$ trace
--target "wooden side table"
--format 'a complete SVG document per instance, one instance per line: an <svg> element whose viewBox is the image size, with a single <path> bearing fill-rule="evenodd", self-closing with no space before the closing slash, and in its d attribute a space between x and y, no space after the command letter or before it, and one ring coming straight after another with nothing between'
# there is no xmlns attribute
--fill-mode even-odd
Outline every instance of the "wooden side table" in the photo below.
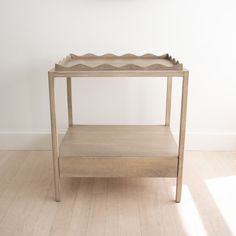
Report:
<svg viewBox="0 0 236 236"><path fill-rule="evenodd" d="M176 197L176 202L180 202L181 196L184 151L186 118L188 83L189 72L182 67L184 66L167 54L160 56L156 56L152 54L146 54L142 56L138 56L131 54L126 54L122 56L118 56L111 54L107 54L100 56L89 54L79 56L71 54L55 65L55 67L48 72L51 120L52 147L55 189L55 200L60 202L60 177L172 177L177 178ZM140 125L76 125L73 121L72 106L71 77L167 77L166 112L165 125ZM67 82L68 124L68 129L60 145L58 142L55 101L55 90L54 85L56 77L65 77ZM177 146L170 129L171 101L172 77L182 77L182 96L180 126L179 139L179 145Z"/></svg>

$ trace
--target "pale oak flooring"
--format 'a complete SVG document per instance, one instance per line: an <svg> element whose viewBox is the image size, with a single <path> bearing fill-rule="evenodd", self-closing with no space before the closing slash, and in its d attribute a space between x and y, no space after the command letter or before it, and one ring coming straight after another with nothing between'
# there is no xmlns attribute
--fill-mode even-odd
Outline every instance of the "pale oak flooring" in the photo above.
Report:
<svg viewBox="0 0 236 236"><path fill-rule="evenodd" d="M61 236L77 236L92 235L97 236L101 235L112 236L120 235L137 236L141 235L146 236L205 235L219 236L236 235L236 153L224 152L187 152L185 157L184 170L184 182L182 202L178 204L174 202L175 179L153 178L68 178L62 180L62 202L58 203L54 202L54 194L52 178L52 166L51 153L47 151L0 151L0 236Z"/></svg>

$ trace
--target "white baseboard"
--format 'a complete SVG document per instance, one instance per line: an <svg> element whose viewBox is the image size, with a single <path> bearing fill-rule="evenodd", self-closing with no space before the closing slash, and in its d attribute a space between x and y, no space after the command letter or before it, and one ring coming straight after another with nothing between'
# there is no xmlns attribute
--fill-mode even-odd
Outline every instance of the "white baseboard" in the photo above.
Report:
<svg viewBox="0 0 236 236"><path fill-rule="evenodd" d="M11 132L0 132L0 149L9 150L51 150L51 137L49 132L17 132L19 133ZM236 133L187 133L186 140L186 150L194 150L215 151L236 151ZM62 130L59 135L59 142L62 138L64 133Z"/></svg>
<svg viewBox="0 0 236 236"><path fill-rule="evenodd" d="M51 137L49 132L19 132L15 133L11 132L1 132L0 135L0 149L13 150L50 150L51 148ZM59 137L63 137L63 134L60 134Z"/></svg>

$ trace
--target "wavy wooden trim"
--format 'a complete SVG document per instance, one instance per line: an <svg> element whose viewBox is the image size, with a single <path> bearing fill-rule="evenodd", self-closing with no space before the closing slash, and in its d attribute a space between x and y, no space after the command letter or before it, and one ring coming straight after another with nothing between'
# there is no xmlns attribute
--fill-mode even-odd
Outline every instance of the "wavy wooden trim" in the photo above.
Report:
<svg viewBox="0 0 236 236"><path fill-rule="evenodd" d="M72 59L71 55L69 55L67 56L60 61L59 60L58 65L64 65Z"/></svg>
<svg viewBox="0 0 236 236"><path fill-rule="evenodd" d="M59 63L55 64L55 70L58 71L146 71L169 70L181 70L183 69L183 65L179 63L176 59L172 57L168 54L166 54L158 56L149 53L139 56L130 53L122 55L117 55L109 53L101 55L97 55L89 53L79 56L80 55L71 54L68 56L64 58ZM83 59L93 60L94 59L102 59L118 59L116 58L122 59L143 59L141 60L150 59L165 59L170 61L173 65L174 66L166 66L158 63L154 64L144 67L134 64L128 64L121 66L114 66L108 63L99 65L94 67L91 67L84 64L79 64L72 66L66 66L66 65L70 60Z"/></svg>
<svg viewBox="0 0 236 236"><path fill-rule="evenodd" d="M170 57L167 53L167 59L168 59L175 65L180 64L179 61L178 61L174 58L171 56Z"/></svg>
<svg viewBox="0 0 236 236"><path fill-rule="evenodd" d="M148 53L140 56L133 54L129 53L121 55L117 55L110 53L105 54L101 55L97 55L90 53L86 53L88 54L80 55L70 54L71 59L85 59L89 58L93 59L104 58L151 58L168 59L168 54L164 54L159 56L153 55L155 54Z"/></svg>

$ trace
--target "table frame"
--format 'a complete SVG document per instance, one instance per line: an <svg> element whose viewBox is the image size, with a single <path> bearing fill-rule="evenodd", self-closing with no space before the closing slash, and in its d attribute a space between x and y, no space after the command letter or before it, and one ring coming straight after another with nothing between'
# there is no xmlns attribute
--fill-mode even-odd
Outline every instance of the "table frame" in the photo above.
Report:
<svg viewBox="0 0 236 236"><path fill-rule="evenodd" d="M56 113L55 88L55 79L65 77L67 82L67 95L68 117L68 126L73 126L72 95L72 87L71 78L74 77L167 77L166 106L165 125L170 127L171 108L172 86L172 77L182 77L182 94L181 103L180 126L179 134L178 157L176 191L176 202L180 203L181 199L182 183L184 154L186 126L187 101L188 91L189 72L185 69L183 70L171 71L118 71L101 71L97 72L91 71L87 72L81 71L82 72L68 71L64 72L52 70L48 71L49 91L51 121L52 150L53 162L54 177L55 199L56 201L60 201L60 177L59 154L59 148L58 135Z"/></svg>

